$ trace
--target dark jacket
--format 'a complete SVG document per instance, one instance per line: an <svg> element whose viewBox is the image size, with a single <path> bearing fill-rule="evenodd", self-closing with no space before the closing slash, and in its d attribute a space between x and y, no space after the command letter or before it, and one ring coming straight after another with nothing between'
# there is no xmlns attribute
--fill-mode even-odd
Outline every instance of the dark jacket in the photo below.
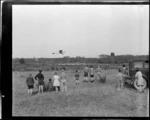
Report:
<svg viewBox="0 0 150 120"><path fill-rule="evenodd" d="M36 81L38 77L38 81L40 82L44 80L44 78L43 74L39 73L35 76Z"/></svg>
<svg viewBox="0 0 150 120"><path fill-rule="evenodd" d="M54 90L53 85L53 83L52 82L48 82L47 87L48 92L49 91Z"/></svg>
<svg viewBox="0 0 150 120"><path fill-rule="evenodd" d="M28 77L26 81L27 85L33 85L34 84L34 80L33 77Z"/></svg>

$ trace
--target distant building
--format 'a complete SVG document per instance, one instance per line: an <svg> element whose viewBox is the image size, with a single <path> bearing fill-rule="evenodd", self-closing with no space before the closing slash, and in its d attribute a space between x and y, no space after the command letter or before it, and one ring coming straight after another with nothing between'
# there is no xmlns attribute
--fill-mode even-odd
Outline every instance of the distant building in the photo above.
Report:
<svg viewBox="0 0 150 120"><path fill-rule="evenodd" d="M111 55L112 57L116 55L115 54L114 52L111 52Z"/></svg>

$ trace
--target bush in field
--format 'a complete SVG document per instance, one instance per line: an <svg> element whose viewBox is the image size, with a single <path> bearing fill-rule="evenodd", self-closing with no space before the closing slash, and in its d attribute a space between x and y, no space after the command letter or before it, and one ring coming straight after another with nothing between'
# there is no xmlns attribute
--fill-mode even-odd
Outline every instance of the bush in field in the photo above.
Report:
<svg viewBox="0 0 150 120"><path fill-rule="evenodd" d="M103 72L99 74L100 78L100 82L103 83L107 82L106 81L106 74Z"/></svg>
<svg viewBox="0 0 150 120"><path fill-rule="evenodd" d="M20 64L25 64L25 62L24 58L20 58L22 59L19 59Z"/></svg>

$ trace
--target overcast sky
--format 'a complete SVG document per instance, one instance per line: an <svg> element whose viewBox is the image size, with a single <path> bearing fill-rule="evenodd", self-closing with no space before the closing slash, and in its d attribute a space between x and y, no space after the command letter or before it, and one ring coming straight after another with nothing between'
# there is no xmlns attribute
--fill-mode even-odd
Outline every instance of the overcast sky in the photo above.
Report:
<svg viewBox="0 0 150 120"><path fill-rule="evenodd" d="M68 56L73 57L77 56L92 57L97 57L101 54L109 54L113 52L117 55L130 54L137 55L148 54L149 48L149 6L145 5L141 6L142 5L13 5L13 54L13 58L20 57L26 58L41 57L64 57L60 55L53 55L52 53L60 50L64 50L66 52L64 56Z"/></svg>

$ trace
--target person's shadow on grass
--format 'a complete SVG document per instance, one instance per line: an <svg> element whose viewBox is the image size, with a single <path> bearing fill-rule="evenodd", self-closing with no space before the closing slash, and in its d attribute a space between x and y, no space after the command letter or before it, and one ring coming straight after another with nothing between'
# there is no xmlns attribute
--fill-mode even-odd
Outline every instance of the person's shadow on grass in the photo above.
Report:
<svg viewBox="0 0 150 120"><path fill-rule="evenodd" d="M34 91L33 90L32 95L34 95L38 94L39 91Z"/></svg>

